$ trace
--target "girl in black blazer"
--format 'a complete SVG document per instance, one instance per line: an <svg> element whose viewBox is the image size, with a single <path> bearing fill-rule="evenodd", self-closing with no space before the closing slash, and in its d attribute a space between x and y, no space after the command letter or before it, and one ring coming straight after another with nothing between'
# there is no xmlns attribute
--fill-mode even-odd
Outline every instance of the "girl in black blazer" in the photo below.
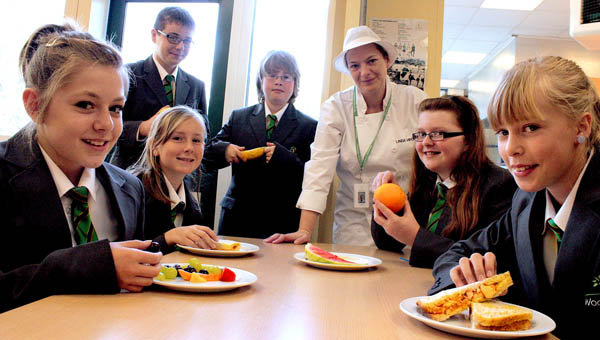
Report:
<svg viewBox="0 0 600 340"><path fill-rule="evenodd" d="M456 241L467 237L496 219L508 209L516 186L508 171L498 167L489 160L486 154L482 127L477 110L471 101L464 97L447 96L423 100L419 107L418 130L413 135L416 142L416 149L413 158L414 163L409 202L403 212L397 215L376 200L372 225L372 235L377 246L382 249L401 252L405 245L411 246L410 265L431 268L438 256L444 252ZM384 172L377 175L373 184L374 191L381 184L395 181L391 172ZM441 187L446 201L439 201Z"/></svg>
<svg viewBox="0 0 600 340"><path fill-rule="evenodd" d="M138 291L152 283L152 278L159 273L161 255L142 251L151 243L134 240L143 238L143 188L139 180L124 171L102 162L122 131L121 113L128 84L128 78L118 51L111 46L69 26L48 25L37 30L25 45L21 53L21 64L26 86L23 95L24 106L32 122L5 142L0 143L0 238L4 241L0 251L0 312L55 294L84 293L116 293L123 289ZM72 189L80 190L79 196L72 196Z"/></svg>
<svg viewBox="0 0 600 340"><path fill-rule="evenodd" d="M146 210L145 227L146 237L153 239L161 245L161 249L164 253L173 251L176 244L207 249L214 249L218 240L217 236L210 228L201 225L204 221L199 207L183 180L185 176L197 170L203 157L206 130L203 119L192 109L186 106L176 106L165 111L156 118L151 127L142 156L129 170L140 178L144 184L146 195Z"/></svg>
<svg viewBox="0 0 600 340"><path fill-rule="evenodd" d="M458 242L436 261L433 272L436 282L430 293L455 285L460 286L509 270L515 283L505 298L547 314L558 324L554 334L561 338L569 338L597 332L597 323L600 318L600 175L600 100L595 86L574 62L558 57L542 57L524 61L516 65L505 74L490 102L489 115L491 126L497 131L499 152L519 186L510 210L495 222L466 240Z"/></svg>

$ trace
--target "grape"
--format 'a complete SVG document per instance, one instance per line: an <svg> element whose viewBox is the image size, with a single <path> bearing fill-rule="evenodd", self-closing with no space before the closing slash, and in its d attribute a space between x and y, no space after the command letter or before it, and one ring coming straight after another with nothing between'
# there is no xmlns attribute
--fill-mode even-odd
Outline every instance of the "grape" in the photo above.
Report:
<svg viewBox="0 0 600 340"><path fill-rule="evenodd" d="M196 271L200 270L202 267L202 265L198 259L194 257L195 258L190 258L189 263L189 265L193 267Z"/></svg>
<svg viewBox="0 0 600 340"><path fill-rule="evenodd" d="M164 273L162 272L160 272L155 278L160 281L165 281L166 279L166 277Z"/></svg>
<svg viewBox="0 0 600 340"><path fill-rule="evenodd" d="M177 276L177 271L175 268L169 267L167 268L165 268L165 270L163 273L166 279L169 280L175 279ZM162 272L162 269L161 270Z"/></svg>

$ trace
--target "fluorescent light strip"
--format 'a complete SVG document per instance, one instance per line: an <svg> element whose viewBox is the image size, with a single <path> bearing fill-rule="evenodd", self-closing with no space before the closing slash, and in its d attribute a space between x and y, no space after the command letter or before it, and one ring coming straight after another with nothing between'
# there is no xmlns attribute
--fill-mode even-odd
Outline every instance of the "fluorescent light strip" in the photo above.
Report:
<svg viewBox="0 0 600 340"><path fill-rule="evenodd" d="M495 9L516 10L520 10L531 11L538 7L543 0L486 0L481 4L481 8Z"/></svg>
<svg viewBox="0 0 600 340"><path fill-rule="evenodd" d="M442 63L464 64L473 65L479 64L486 56L487 54L483 53L467 52L447 51L449 52L445 53L442 59Z"/></svg>

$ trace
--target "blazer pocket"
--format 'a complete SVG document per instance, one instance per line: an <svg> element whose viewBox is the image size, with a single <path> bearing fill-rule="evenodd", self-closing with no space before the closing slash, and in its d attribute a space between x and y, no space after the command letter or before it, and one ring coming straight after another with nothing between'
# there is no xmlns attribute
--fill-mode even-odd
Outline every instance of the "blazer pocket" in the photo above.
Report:
<svg viewBox="0 0 600 340"><path fill-rule="evenodd" d="M221 206L224 208L232 210L235 204L235 198L229 197L230 196L225 196L221 202Z"/></svg>

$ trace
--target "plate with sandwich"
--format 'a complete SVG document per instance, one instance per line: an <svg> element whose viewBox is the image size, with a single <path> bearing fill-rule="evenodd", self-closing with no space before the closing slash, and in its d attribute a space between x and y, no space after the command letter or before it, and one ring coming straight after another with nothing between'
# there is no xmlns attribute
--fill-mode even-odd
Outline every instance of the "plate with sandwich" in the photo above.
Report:
<svg viewBox="0 0 600 340"><path fill-rule="evenodd" d="M508 271L471 284L442 291L434 295L430 296L408 298L400 303L400 309L410 317L420 321L431 327L447 332L459 335L481 338L494 339L504 339L542 335L551 332L556 326L553 320L540 312L512 304L502 302L494 298L503 294L513 283Z"/></svg>
<svg viewBox="0 0 600 340"><path fill-rule="evenodd" d="M206 249L200 248L181 245L177 243L177 246L189 252L196 254L208 256L223 257L237 257L247 255L256 252L261 248L253 244L228 240L220 240L217 243L217 249Z"/></svg>

